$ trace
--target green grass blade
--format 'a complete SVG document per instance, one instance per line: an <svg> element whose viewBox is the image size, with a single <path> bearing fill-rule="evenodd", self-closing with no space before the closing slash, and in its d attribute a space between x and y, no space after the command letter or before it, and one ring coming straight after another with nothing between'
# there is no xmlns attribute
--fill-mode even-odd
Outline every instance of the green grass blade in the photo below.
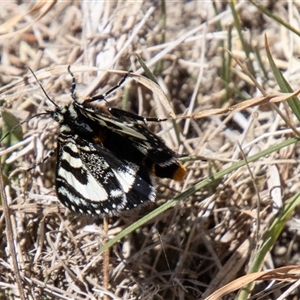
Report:
<svg viewBox="0 0 300 300"><path fill-rule="evenodd" d="M250 2L256 7L265 15L266 15L274 20L285 27L289 30L293 32L297 35L300 36L300 32L294 27L290 25L290 24L286 22L281 18L274 14L269 10L265 7L260 5L254 1L253 0L249 0L249 2Z"/></svg>
<svg viewBox="0 0 300 300"><path fill-rule="evenodd" d="M264 263L266 255L270 252L278 238L295 209L300 203L300 193L298 193L286 202L284 206L275 219L266 233L261 247L257 253L254 259L252 264L249 269L248 274L253 273L260 271ZM244 289L240 293L238 299L248 299L249 296L254 286L254 282L250 284L246 285Z"/></svg>
<svg viewBox="0 0 300 300"><path fill-rule="evenodd" d="M189 188L185 191L171 200L162 205L128 227L100 248L100 253L104 251L112 246L123 238L130 233L137 229L144 224L150 220L158 216L166 210L174 206L177 202L181 200L186 200L190 196L200 189L220 179L224 176L238 169L247 163L243 160L242 160L223 170L209 177ZM300 140L297 138L292 138L267 149L260 152L246 159L248 163L255 161L271 153L279 150L290 145L298 142Z"/></svg>
<svg viewBox="0 0 300 300"><path fill-rule="evenodd" d="M265 36L265 42L267 55L272 71L277 82L282 92L284 92L289 93L294 91L292 89L280 71L277 67L272 57L269 47L268 46L267 39ZM288 98L287 102L293 112L299 121L300 121L300 103L298 97L294 97L289 99Z"/></svg>

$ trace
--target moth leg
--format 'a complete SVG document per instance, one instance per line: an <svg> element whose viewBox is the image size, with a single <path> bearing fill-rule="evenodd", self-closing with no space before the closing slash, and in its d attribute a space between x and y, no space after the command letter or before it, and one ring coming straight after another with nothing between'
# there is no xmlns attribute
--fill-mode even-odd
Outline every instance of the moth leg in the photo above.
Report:
<svg viewBox="0 0 300 300"><path fill-rule="evenodd" d="M117 108L109 107L108 110L112 115L118 118L125 117L129 118L135 121L141 121L145 123L148 121L149 122L161 122L169 120L166 118L162 119L158 118L149 118L140 116L123 110Z"/></svg>
<svg viewBox="0 0 300 300"><path fill-rule="evenodd" d="M57 149L58 148L55 148L53 149L40 161L28 169L26 169L26 172L30 171L34 169L45 162L46 161L56 153Z"/></svg>

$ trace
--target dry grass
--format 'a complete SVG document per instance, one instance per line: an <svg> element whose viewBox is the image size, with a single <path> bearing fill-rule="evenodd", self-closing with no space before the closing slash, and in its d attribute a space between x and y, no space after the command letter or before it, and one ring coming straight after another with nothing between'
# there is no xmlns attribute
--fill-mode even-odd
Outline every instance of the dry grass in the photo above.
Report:
<svg viewBox="0 0 300 300"><path fill-rule="evenodd" d="M292 207L287 207L287 201L299 191L299 150L294 142L284 148L281 143L295 135L290 127L298 122L285 102L277 105L291 126L286 124L271 105L254 105L239 111L198 119L192 118L182 119L178 116L196 114L211 109L228 107L248 99L260 96L257 86L223 48L229 49L252 73L267 95L279 90L266 55L264 40L266 34L273 58L292 88L299 89L299 40L296 34L265 15L249 2L241 2L235 6L243 31L244 45L238 33L229 4L207 1L166 1L166 28L164 24L164 10L161 2L152 7L150 2L116 1L76 2L7 3L1 5L0 41L1 45L0 84L1 110L10 111L19 121L53 108L28 70L28 66L33 69L50 97L59 105L68 104L71 80L66 67L70 64L77 80L79 93L85 95L103 92L120 80L120 76L106 70L132 70L139 74L143 73L134 53L138 54L155 75L171 102L176 115L180 143L170 122L150 127L175 150L186 157L187 177L182 185L163 180L157 180L158 197L155 205L143 208L127 216L110 218L108 232L104 231L102 219L70 214L56 199L54 184L54 157L29 172L24 171L43 159L55 146L58 129L57 124L47 117L35 118L23 125L24 136L17 146L1 146L1 152L5 178L5 188L12 228L8 227L8 218L1 214L0 275L1 299L103 299L105 293L111 299L233 299L249 281L260 279L251 292L253 299L277 299L287 290L287 299L298 299L300 295L294 274L299 260L298 209L294 200ZM124 87L114 94L111 104L148 117L163 116L163 112L152 93L129 79ZM182 201L136 229L109 249L109 266L104 266L103 253L99 253L100 247L134 222L176 195L183 199L186 194L180 194L188 188L192 189ZM271 2L264 4L270 11L295 27L300 28L299 3ZM260 158L233 171L227 169L236 162L262 152ZM8 246L9 238L13 238L18 269L14 265L11 251ZM109 285L106 290L103 280L105 267L108 267ZM199 190L198 184L212 175L210 184ZM241 278L249 272L269 270L267 274L256 273L254 277ZM263 151L277 145L278 149L265 155ZM288 266L289 273L275 268ZM224 294L211 295L222 287ZM268 286L272 279L277 279L274 285ZM217 175L219 170L225 170L225 174ZM294 280L287 285L283 280ZM245 44L249 50L249 61ZM255 261L261 255L260 262Z"/></svg>

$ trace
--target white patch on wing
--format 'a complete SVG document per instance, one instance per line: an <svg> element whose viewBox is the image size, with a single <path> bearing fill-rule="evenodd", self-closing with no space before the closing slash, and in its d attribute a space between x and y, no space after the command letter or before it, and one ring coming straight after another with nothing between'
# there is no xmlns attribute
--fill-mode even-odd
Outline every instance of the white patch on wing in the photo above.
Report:
<svg viewBox="0 0 300 300"><path fill-rule="evenodd" d="M133 165L127 165L125 169L125 170L116 169L112 169L113 172L115 176L119 182L122 188L125 193L128 193L132 187L134 182L135 182L137 169L136 166L134 169Z"/></svg>
<svg viewBox="0 0 300 300"><path fill-rule="evenodd" d="M122 121L118 121L117 119L112 119L112 118L105 115L101 114L101 118L98 117L96 118L98 122L107 127L111 130L118 133L123 133L123 135L130 136L137 138L141 140L147 140L147 137L136 129L133 127L136 127L136 124L134 123ZM115 125L119 126L121 128L116 130ZM109 123L110 123L114 126L109 126L108 122Z"/></svg>
<svg viewBox="0 0 300 300"><path fill-rule="evenodd" d="M58 193L63 195L69 199L72 199L72 202L67 202L65 203L68 207L74 211L76 211L76 207L75 209L76 205L77 207L82 205L84 201L83 199L79 198L71 193L63 186L62 186L58 188Z"/></svg>
<svg viewBox="0 0 300 300"><path fill-rule="evenodd" d="M58 172L58 176L65 179L65 180L69 185L73 186L82 197L88 199L86 200L95 201L104 201L108 199L108 195L106 191L95 179L91 174L87 173L87 184L85 185L81 184L71 172L69 172L62 168L60 168ZM83 165L82 168L86 168Z"/></svg>
<svg viewBox="0 0 300 300"><path fill-rule="evenodd" d="M134 125L130 123L124 124L122 123L118 125L123 128L122 130L124 134L135 137L141 140L145 140L146 142L147 138L144 134L143 134L139 132L135 129L134 128L130 128L131 126L133 127Z"/></svg>
<svg viewBox="0 0 300 300"><path fill-rule="evenodd" d="M118 189L113 189L111 190L110 191L110 198L121 198L119 197L123 196L122 198L124 199L124 192L122 190Z"/></svg>
<svg viewBox="0 0 300 300"><path fill-rule="evenodd" d="M83 184L79 182L72 172L70 172L61 167L58 170L58 177L64 178L67 183L75 188L79 194L81 194L83 198L85 198L91 201L103 201L108 200L108 195L105 189L101 185L91 174L87 169L80 158L75 158L71 156L66 152L63 152L62 156L62 160L68 161L71 167L83 170L87 173L87 184ZM77 146L71 143L68 143L68 145L74 152L78 152ZM72 198L70 199L74 198L74 194ZM75 203L75 198L74 201Z"/></svg>
<svg viewBox="0 0 300 300"><path fill-rule="evenodd" d="M62 154L61 159L69 162L72 167L76 168L80 168L82 166L82 162L80 158L72 157L71 158L70 154L65 151L62 151ZM78 148L72 143L68 143L68 145L67 147L71 149L73 152L78 153ZM61 167L60 169L62 169Z"/></svg>

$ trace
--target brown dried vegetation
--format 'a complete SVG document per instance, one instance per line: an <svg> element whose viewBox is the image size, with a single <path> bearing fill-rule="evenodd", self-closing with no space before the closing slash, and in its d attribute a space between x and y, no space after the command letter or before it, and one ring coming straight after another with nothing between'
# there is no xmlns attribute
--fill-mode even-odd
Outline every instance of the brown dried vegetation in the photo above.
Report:
<svg viewBox="0 0 300 300"><path fill-rule="evenodd" d="M262 12L249 2L241 2L234 6L249 53L249 59L237 30L229 4L209 1L170 1L153 3L149 1L103 1L29 2L1 3L0 20L0 99L1 111L10 112L20 121L53 108L28 70L32 68L48 94L58 105L66 105L70 100L71 79L66 67L70 64L77 81L77 92L83 95L105 92L123 76L106 71L110 70L133 71L138 74L145 74L134 53L139 55L154 74L170 101L175 114L179 140L171 122L148 125L173 149L184 156L188 173L183 183L172 183L162 180L157 181L158 198L155 204L136 211L130 215L110 218L107 233L104 228L102 219L70 214L57 200L54 187L55 157L49 159L29 172L24 171L43 159L56 144L58 125L46 116L33 119L23 125L23 137L16 145L2 144L0 149L5 183L5 189L12 227L10 231L3 213L0 219L0 299L98 299L127 299L232 299L246 283L261 279L252 292L253 299L265 293L271 293L263 299L277 299L286 289L290 300L300 298L300 292L289 283L290 290L281 282L296 279L294 265L299 264L298 207L284 221L285 226L265 255L259 270L272 269L266 274L258 273L244 280L264 242L265 234L288 200L299 191L299 150L294 142L210 181L203 189L196 189L198 183L235 163L276 145L296 135L273 108L267 95L278 95L280 90L273 76L266 53L265 36L276 64L294 90L299 90L299 40L296 34ZM148 117L166 117L156 96L136 81L129 80L108 100L111 104ZM194 191L174 206L139 227L109 249L109 266L99 251L100 247L134 222L166 201L194 186ZM272 13L299 29L300 25L299 2L265 1L264 6ZM282 98L278 108L293 126L297 127L298 122ZM262 99L256 84L251 80L247 69L262 86L267 101L263 104L256 99ZM17 267L13 265L12 253L8 245L9 237L13 237ZM278 279L275 286L265 290L271 279ZM109 277L109 285L105 288L104 275ZM256 100L248 106L246 99ZM21 280L17 286L17 274ZM220 294L213 295L219 288ZM275 269L285 266L289 269ZM225 49L229 49L235 59ZM244 69L236 61L242 62Z"/></svg>

